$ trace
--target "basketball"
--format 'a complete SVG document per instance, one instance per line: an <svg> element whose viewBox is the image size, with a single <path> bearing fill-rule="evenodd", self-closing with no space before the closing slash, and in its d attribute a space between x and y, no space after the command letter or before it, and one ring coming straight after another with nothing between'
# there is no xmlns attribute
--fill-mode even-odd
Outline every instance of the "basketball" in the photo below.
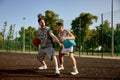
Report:
<svg viewBox="0 0 120 80"><path fill-rule="evenodd" d="M41 42L39 38L37 37L35 38L33 38L32 42L34 46L38 47Z"/></svg>

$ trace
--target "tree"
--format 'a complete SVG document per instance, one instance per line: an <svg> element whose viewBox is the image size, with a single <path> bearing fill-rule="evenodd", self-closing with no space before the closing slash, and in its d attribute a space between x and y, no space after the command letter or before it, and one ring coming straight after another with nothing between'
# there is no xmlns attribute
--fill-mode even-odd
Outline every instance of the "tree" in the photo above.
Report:
<svg viewBox="0 0 120 80"><path fill-rule="evenodd" d="M26 42L29 41L29 40L35 38L33 37L37 37L37 31L34 27L30 26L26 29L25 30L25 37L26 35L25 40ZM24 27L21 27L21 31L20 29L19 34L20 35L19 40L22 41L24 29Z"/></svg>
<svg viewBox="0 0 120 80"><path fill-rule="evenodd" d="M30 42L33 38L37 37L36 29L34 27L30 26L25 30L25 34L26 38L25 41L28 42Z"/></svg>
<svg viewBox="0 0 120 80"><path fill-rule="evenodd" d="M32 39L36 37L37 37L37 31L34 27L30 26L26 29L25 30L25 43L26 49L30 48L32 45ZM21 27L21 30L19 32L20 38L19 36L18 41L22 41L23 39L24 27ZM24 46L22 44L19 45Z"/></svg>
<svg viewBox="0 0 120 80"><path fill-rule="evenodd" d="M0 48L1 50L4 46L4 42L3 39L2 32L0 32Z"/></svg>
<svg viewBox="0 0 120 80"><path fill-rule="evenodd" d="M97 31L99 35L98 39L99 41L99 45L101 45L105 51L110 51L111 46L110 43L111 45L112 34L112 30L110 26L110 24L108 20L106 20L102 23L104 24L100 24L102 25L95 27L97 28L96 32Z"/></svg>
<svg viewBox="0 0 120 80"><path fill-rule="evenodd" d="M120 53L120 23L119 23L115 26L117 26L115 32L115 50Z"/></svg>
<svg viewBox="0 0 120 80"><path fill-rule="evenodd" d="M85 34L83 34L84 40L84 42L88 40L89 38L90 40L89 32L90 34L89 30L89 26L94 23L93 22L94 19L97 23L97 18L98 20L97 16L95 16L89 13L81 13L80 15L81 23L81 27L83 31L81 31Z"/></svg>
<svg viewBox="0 0 120 80"><path fill-rule="evenodd" d="M82 44L84 43L88 40L90 40L91 36L90 35L90 31L89 27L92 23L93 25L93 20L95 20L95 23L97 21L98 17L89 13L82 13L78 16L80 17L75 18L72 22L71 24L72 26L71 30L72 29L74 34L76 38L76 41L79 45L79 47L84 45Z"/></svg>
<svg viewBox="0 0 120 80"><path fill-rule="evenodd" d="M119 23L115 26L117 26L116 29L118 31L120 31L120 23Z"/></svg>
<svg viewBox="0 0 120 80"><path fill-rule="evenodd" d="M14 32L15 24L13 25L11 24L8 34L7 38L9 39L7 40L13 40L14 38Z"/></svg>
<svg viewBox="0 0 120 80"><path fill-rule="evenodd" d="M0 41L4 40L3 39L2 33L0 31Z"/></svg>
<svg viewBox="0 0 120 80"><path fill-rule="evenodd" d="M6 31L7 21L5 21L3 27L2 32L3 40L5 40L5 35Z"/></svg>

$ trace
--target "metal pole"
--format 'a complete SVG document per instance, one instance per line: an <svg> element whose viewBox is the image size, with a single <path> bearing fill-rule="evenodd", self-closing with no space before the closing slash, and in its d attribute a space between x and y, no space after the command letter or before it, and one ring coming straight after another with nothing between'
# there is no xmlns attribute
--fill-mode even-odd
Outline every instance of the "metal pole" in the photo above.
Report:
<svg viewBox="0 0 120 80"><path fill-rule="evenodd" d="M22 45L23 49L22 52L26 51L25 50L25 30L23 26L23 36L22 40L23 46Z"/></svg>
<svg viewBox="0 0 120 80"><path fill-rule="evenodd" d="M79 42L79 56L80 58L80 54L81 46L81 19L79 19L79 29L80 33Z"/></svg>
<svg viewBox="0 0 120 80"><path fill-rule="evenodd" d="M102 42L101 40L102 44L101 55L102 59L103 57L103 14L101 14L101 19L102 25L101 32L102 36L101 34L102 38Z"/></svg>
<svg viewBox="0 0 120 80"><path fill-rule="evenodd" d="M23 26L23 52L25 52L25 23ZM27 18L23 18L23 21L26 19ZM23 23L24 23L25 22L23 22Z"/></svg>
<svg viewBox="0 0 120 80"><path fill-rule="evenodd" d="M17 43L18 45L17 40L17 32L16 30L16 35L15 46L15 53L17 49Z"/></svg>
<svg viewBox="0 0 120 80"><path fill-rule="evenodd" d="M114 56L114 33L113 20L113 0L112 0L111 7L111 21L112 33L112 46L111 44L112 48L112 56Z"/></svg>

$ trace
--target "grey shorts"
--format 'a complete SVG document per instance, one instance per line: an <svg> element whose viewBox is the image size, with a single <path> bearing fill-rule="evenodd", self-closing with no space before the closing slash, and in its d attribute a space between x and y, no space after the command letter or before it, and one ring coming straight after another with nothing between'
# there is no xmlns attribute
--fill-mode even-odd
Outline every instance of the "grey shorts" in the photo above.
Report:
<svg viewBox="0 0 120 80"><path fill-rule="evenodd" d="M52 60L52 56L56 55L55 54L55 49L53 47L49 47L47 48L41 48L38 53L37 58L39 61L43 61L46 55L48 56L50 60Z"/></svg>

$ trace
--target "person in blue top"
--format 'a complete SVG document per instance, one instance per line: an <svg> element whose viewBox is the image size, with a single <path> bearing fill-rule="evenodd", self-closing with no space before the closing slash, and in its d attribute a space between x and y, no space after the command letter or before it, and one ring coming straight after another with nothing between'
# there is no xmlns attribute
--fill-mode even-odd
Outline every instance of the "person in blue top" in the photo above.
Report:
<svg viewBox="0 0 120 80"><path fill-rule="evenodd" d="M73 75L75 75L79 73L77 68L76 61L76 60L73 53L74 49L73 51L73 46L71 46L67 48L66 48L64 44L64 47L61 48L59 52L59 57L60 65L59 70L63 70L64 68L63 64L64 60L63 58L65 54L68 54L72 62L73 66L73 71L70 73ZM65 41L66 40L75 40L75 38L74 36L69 30L65 30L63 27L63 23L58 22L57 24L56 22L56 28L58 32L58 37L61 42ZM68 43L68 45L69 45L69 44Z"/></svg>

